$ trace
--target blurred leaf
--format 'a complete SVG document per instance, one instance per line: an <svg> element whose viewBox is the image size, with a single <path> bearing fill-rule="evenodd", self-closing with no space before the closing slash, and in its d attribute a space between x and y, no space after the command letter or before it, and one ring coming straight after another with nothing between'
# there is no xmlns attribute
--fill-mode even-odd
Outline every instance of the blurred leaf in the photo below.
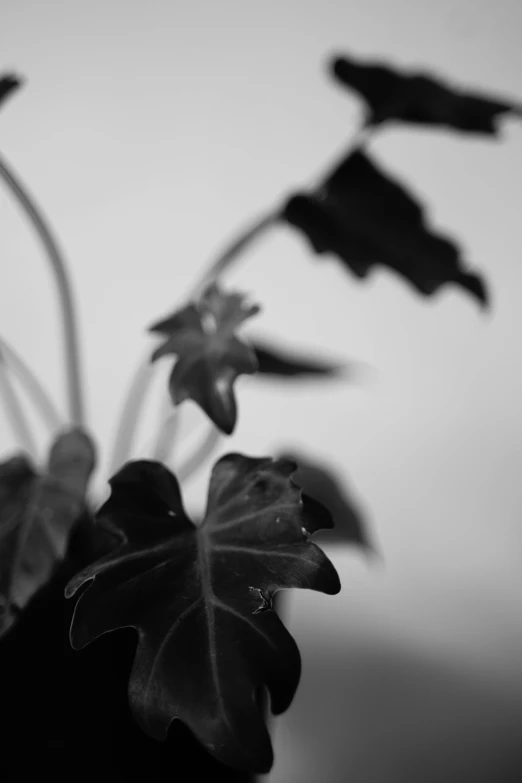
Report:
<svg viewBox="0 0 522 783"><path fill-rule="evenodd" d="M278 377L317 376L337 377L343 372L343 366L337 363L329 362L311 357L287 353L266 343L256 340L252 343L258 363L258 374L273 375Z"/></svg>
<svg viewBox="0 0 522 783"><path fill-rule="evenodd" d="M0 78L0 106L9 95L21 86L23 82L16 76L12 74L6 74Z"/></svg>
<svg viewBox="0 0 522 783"><path fill-rule="evenodd" d="M314 194L292 196L283 210L283 218L304 233L317 253L334 253L357 277L364 278L374 266L380 264L394 270L407 280L422 294L431 295L446 283L453 283L468 291L484 306L487 302L487 294L482 277L463 269L459 247L450 240L433 233L427 224L423 207L407 190L382 171L363 152L355 151L345 158Z"/></svg>
<svg viewBox="0 0 522 783"><path fill-rule="evenodd" d="M87 484L94 466L94 450L90 439L81 430L73 430L59 436L51 448L47 470L39 476L25 457L15 457L0 465L0 635L10 628L16 617L34 595L49 579L56 564L63 559L72 527L84 510Z"/></svg>
<svg viewBox="0 0 522 783"><path fill-rule="evenodd" d="M121 545L114 553L89 566L70 581L65 593L69 598L88 580L94 580L77 601L71 629L71 644L79 650L104 633L129 626L138 630L138 645L129 684L129 698L133 714L145 733L163 741L173 718L180 718L210 753L223 763L252 772L268 772L273 760L270 738L256 699L260 688L269 688L272 711L278 714L289 708L300 678L300 655L295 642L271 607L274 592L296 586L335 595L340 589L339 577L329 559L309 538L318 528L332 526L330 515L320 504L303 496L290 478L296 467L292 462L227 454L214 465L209 488L207 510L201 525L195 526L185 513L177 480L162 464L150 461L129 462L110 482L113 493L97 514L100 523L120 533Z"/></svg>
<svg viewBox="0 0 522 783"><path fill-rule="evenodd" d="M237 418L237 408L233 385L238 375L255 373L257 369L257 362L254 350L247 344L239 340L234 333L243 321L259 312L258 305L246 304L243 294L222 292L216 284L208 287L199 300L178 311L168 318L153 325L149 330L165 335L167 339L153 354L152 361L169 354L177 355L177 361L169 379L169 389L173 402L176 406L186 399L192 399L201 407L218 428L228 435L234 430Z"/></svg>
<svg viewBox="0 0 522 783"><path fill-rule="evenodd" d="M339 57L332 60L330 66L332 75L342 84L359 93L369 106L368 125L376 125L391 119L419 125L440 126L463 132L497 135L498 129L495 123L497 117L509 113L522 116L522 105L476 92L469 92L446 83L438 77L423 73L399 71L381 63L362 63L346 57Z"/></svg>
<svg viewBox="0 0 522 783"><path fill-rule="evenodd" d="M279 459L294 461L297 465L297 470L294 476L294 480L302 489L304 493L320 503L331 513L334 523L334 528L321 530L317 537L317 541L325 545L329 543L337 543L354 545L368 551L374 551L362 514L347 489L346 483L331 468L312 460L298 452L292 451L284 451L279 455Z"/></svg>

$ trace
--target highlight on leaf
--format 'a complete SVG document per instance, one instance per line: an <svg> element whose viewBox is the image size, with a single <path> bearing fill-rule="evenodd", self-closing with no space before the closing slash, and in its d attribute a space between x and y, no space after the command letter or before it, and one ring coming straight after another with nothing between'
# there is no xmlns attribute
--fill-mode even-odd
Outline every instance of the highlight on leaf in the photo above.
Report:
<svg viewBox="0 0 522 783"><path fill-rule="evenodd" d="M71 430L57 438L51 449L46 470L39 474L24 456L13 457L0 465L0 636L7 631L30 600L52 575L54 568L64 557L71 530L85 508L85 494L95 459L93 446L89 437L81 430Z"/></svg>
<svg viewBox="0 0 522 783"><path fill-rule="evenodd" d="M358 93L365 101L368 107L367 125L376 125L392 120L426 126L439 126L466 133L498 135L497 119L503 115L510 114L522 116L522 104L451 85L440 78L426 73L395 69L381 62L363 62L344 56L332 58L329 66L331 75L344 86Z"/></svg>
<svg viewBox="0 0 522 783"><path fill-rule="evenodd" d="M315 192L293 195L283 208L282 216L288 223L302 231L317 254L334 253L358 278L365 278L376 265L389 267L407 280L417 291L426 296L434 295L444 284L454 284L467 291L483 305L487 305L487 291L482 277L464 268L458 245L449 239L434 233L428 225L424 208L412 194L382 170L363 151L355 151L346 156Z"/></svg>
<svg viewBox="0 0 522 783"><path fill-rule="evenodd" d="M6 74L0 77L0 105L17 89L23 84L22 80L17 76L13 74Z"/></svg>
<svg viewBox="0 0 522 783"><path fill-rule="evenodd" d="M297 644L271 607L274 594L281 589L306 588L334 595L340 591L339 578L330 560L309 538L319 529L332 526L331 516L321 504L304 495L292 479L297 466L289 460L248 457L233 452L215 462L210 481L206 513L201 524L196 526L185 513L177 479L162 464L151 461L130 462L111 479L111 496L97 514L97 523L119 534L121 546L75 576L65 590L69 598L85 583L90 582L76 603L70 635L72 645L78 651L106 632L130 626L138 631L137 648L129 683L129 702L136 721L148 735L159 740L166 739L169 726L176 717L184 723L211 755L226 765L254 773L267 773L273 762L272 747L258 699L260 688L269 690L272 712L279 715L289 707L299 683L301 666Z"/></svg>
<svg viewBox="0 0 522 783"><path fill-rule="evenodd" d="M244 321L259 312L260 306L247 302L244 294L223 292L215 282L208 287L197 301L189 304L166 319L155 324L149 329L164 336L167 340L152 354L152 362L170 353L177 357L169 382L169 389L173 404L177 405L189 398L199 405L219 429L228 435L233 432L237 419L237 405L234 392L234 384L239 374L251 374L257 371L258 365L255 352L250 345L237 337L235 333Z"/></svg>
<svg viewBox="0 0 522 783"><path fill-rule="evenodd" d="M339 377L346 369L342 364L317 358L311 356L301 355L272 346L268 342L255 339L252 343L258 363L257 374L279 377L293 378L298 377L328 378Z"/></svg>

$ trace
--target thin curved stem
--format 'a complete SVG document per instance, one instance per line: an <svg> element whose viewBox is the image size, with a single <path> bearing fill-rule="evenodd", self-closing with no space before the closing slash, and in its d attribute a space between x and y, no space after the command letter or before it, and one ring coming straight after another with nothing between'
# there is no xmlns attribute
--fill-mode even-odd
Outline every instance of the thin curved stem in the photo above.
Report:
<svg viewBox="0 0 522 783"><path fill-rule="evenodd" d="M275 225L279 217L279 210L272 210L260 218L252 225L240 233L238 237L231 242L206 271L191 291L188 298L193 299L197 298L205 288L216 280L252 243L270 228Z"/></svg>
<svg viewBox="0 0 522 783"><path fill-rule="evenodd" d="M3 356L0 352L0 394L2 397L6 413L6 417L10 424L16 439L24 451L28 453L35 462L37 458L37 449L23 410L12 384L8 369Z"/></svg>
<svg viewBox="0 0 522 783"><path fill-rule="evenodd" d="M114 441L113 452L109 470L111 477L127 461L130 455L139 417L145 397L153 377L154 367L150 361L148 353L146 359L142 360L131 382L120 417Z"/></svg>
<svg viewBox="0 0 522 783"><path fill-rule="evenodd" d="M222 436L220 431L211 423L211 428L203 441L185 461L179 468L174 471L179 483L183 485L203 464L220 442Z"/></svg>
<svg viewBox="0 0 522 783"><path fill-rule="evenodd" d="M63 421L48 394L32 371L16 351L2 338L0 338L0 356L5 362L18 376L20 381L25 387L27 392L32 398L35 406L39 412L44 422L50 431L54 433L63 427Z"/></svg>
<svg viewBox="0 0 522 783"><path fill-rule="evenodd" d="M79 426L84 426L84 411L81 382L79 349L75 311L70 283L67 275L65 263L60 250L48 224L32 197L5 161L0 158L0 175L16 197L39 237L46 251L48 259L55 277L62 313L62 326L64 341L69 412L71 424Z"/></svg>
<svg viewBox="0 0 522 783"><path fill-rule="evenodd" d="M167 399L168 409L161 411L160 426L153 454L153 459L165 463L172 458L172 452L177 433L178 433L180 421L180 408L175 408L171 413L172 404L169 397Z"/></svg>

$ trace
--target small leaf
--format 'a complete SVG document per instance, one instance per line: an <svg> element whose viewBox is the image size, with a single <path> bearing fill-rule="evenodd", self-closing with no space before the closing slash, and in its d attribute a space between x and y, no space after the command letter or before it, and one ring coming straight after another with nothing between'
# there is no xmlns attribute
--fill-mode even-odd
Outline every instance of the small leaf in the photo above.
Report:
<svg viewBox="0 0 522 783"><path fill-rule="evenodd" d="M363 152L357 151L347 155L316 192L306 195L296 195L289 199L283 211L283 219L305 233L316 253L334 253L359 278L365 278L373 267L380 264L394 270L411 283L417 291L427 296L432 295L444 284L452 283L466 290L484 306L487 302L487 292L481 277L463 268L459 247L450 240L433 233L427 224L423 207L405 188L382 171Z"/></svg>
<svg viewBox="0 0 522 783"><path fill-rule="evenodd" d="M6 74L0 78L0 104L2 104L7 97L13 92L21 86L23 82L16 76L12 74Z"/></svg>
<svg viewBox="0 0 522 783"><path fill-rule="evenodd" d="M177 480L162 464L150 461L129 462L111 481L112 495L98 513L99 522L120 534L121 547L82 571L69 584L65 593L70 598L87 580L94 580L77 601L71 629L71 644L79 650L104 633L129 626L138 630L137 649L129 684L130 706L137 722L149 736L163 741L174 717L182 720L211 754L226 765L257 773L268 772L274 760L270 740L257 699L260 687L269 689L272 710L276 715L288 709L300 679L300 655L295 642L275 612L270 610L274 593L284 588L301 587L335 595L340 589L339 577L329 559L308 537L318 529L332 524L329 514L320 504L304 496L290 478L296 467L293 462L228 454L214 465L209 488L207 510L201 525L194 525L184 510Z"/></svg>
<svg viewBox="0 0 522 783"><path fill-rule="evenodd" d="M316 540L324 545L330 543L337 543L354 545L368 551L375 550L369 538L363 517L345 484L337 474L330 468L293 451L280 453L279 459L294 461L297 465L297 470L293 478L306 494L323 505L331 513L334 523L333 529L326 529L319 532Z"/></svg>
<svg viewBox="0 0 522 783"><path fill-rule="evenodd" d="M442 79L423 73L399 71L381 63L362 63L346 57L338 57L331 61L330 68L332 75L345 86L358 92L369 106L368 125L377 125L388 120L396 120L413 124L445 127L462 132L497 135L498 129L495 123L497 117L506 114L522 115L522 105L474 92L469 92L445 83Z"/></svg>
<svg viewBox="0 0 522 783"><path fill-rule="evenodd" d="M237 406L233 386L238 375L255 373L257 369L257 361L253 349L235 336L235 331L243 321L259 312L259 306L246 303L244 295L237 293L225 293L212 283L198 301L185 307L166 319L152 326L149 330L165 335L167 339L153 354L152 361L171 353L178 357L170 377L169 388L174 405L178 405L186 399L192 399L200 406L219 429L228 435L233 432L237 418Z"/></svg>
<svg viewBox="0 0 522 783"><path fill-rule="evenodd" d="M70 531L84 509L86 487L94 465L94 450L90 440L81 430L74 430L61 435L52 446L47 470L39 476L25 457L15 457L0 465L0 635L10 628L18 614L33 596L49 579L56 564L64 557Z"/></svg>
<svg viewBox="0 0 522 783"><path fill-rule="evenodd" d="M342 365L310 357L287 353L266 343L255 340L253 346L258 364L258 373L280 377L313 376L324 376L331 377L340 375L343 369Z"/></svg>

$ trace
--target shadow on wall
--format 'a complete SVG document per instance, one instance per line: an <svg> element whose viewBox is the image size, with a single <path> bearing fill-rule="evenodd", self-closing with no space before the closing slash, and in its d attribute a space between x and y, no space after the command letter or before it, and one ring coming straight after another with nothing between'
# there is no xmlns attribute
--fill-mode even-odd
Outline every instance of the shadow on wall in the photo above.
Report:
<svg viewBox="0 0 522 783"><path fill-rule="evenodd" d="M269 783L447 783L516 783L522 780L522 697L500 691L477 674L457 669L417 651L360 641L347 647L333 645L328 649L312 649L304 654L304 678L292 709L276 728L274 739L277 763Z"/></svg>

